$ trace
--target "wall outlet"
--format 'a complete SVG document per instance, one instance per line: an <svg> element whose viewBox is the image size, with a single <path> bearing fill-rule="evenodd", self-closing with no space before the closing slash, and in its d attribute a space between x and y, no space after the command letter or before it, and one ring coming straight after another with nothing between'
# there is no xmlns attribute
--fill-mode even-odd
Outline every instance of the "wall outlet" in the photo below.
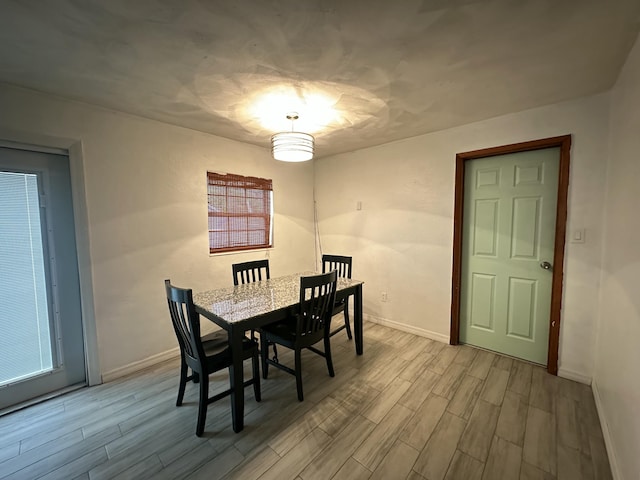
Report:
<svg viewBox="0 0 640 480"><path fill-rule="evenodd" d="M388 299L387 292L381 292L381 301L383 302L387 302Z"/></svg>

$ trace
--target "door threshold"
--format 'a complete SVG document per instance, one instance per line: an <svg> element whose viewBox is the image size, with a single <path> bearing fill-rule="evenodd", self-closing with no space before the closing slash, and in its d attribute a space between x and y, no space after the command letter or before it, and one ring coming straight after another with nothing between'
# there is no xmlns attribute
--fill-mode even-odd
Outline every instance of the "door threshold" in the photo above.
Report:
<svg viewBox="0 0 640 480"><path fill-rule="evenodd" d="M85 387L88 385L84 382L69 386L59 390L16 404L0 410L0 417L29 407L57 397L71 392Z"/></svg>
<svg viewBox="0 0 640 480"><path fill-rule="evenodd" d="M480 350L515 360L522 362L527 363L533 366L544 368L546 371L547 365L542 364L538 363L525 359L503 353L478 346L471 344L463 343L459 343L459 345L462 345Z"/></svg>

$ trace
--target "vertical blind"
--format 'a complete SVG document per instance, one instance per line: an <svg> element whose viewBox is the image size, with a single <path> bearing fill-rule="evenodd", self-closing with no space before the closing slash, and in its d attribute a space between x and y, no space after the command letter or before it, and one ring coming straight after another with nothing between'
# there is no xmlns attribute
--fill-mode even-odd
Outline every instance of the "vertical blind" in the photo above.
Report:
<svg viewBox="0 0 640 480"><path fill-rule="evenodd" d="M254 177L247 177L239 175L208 172L208 220L210 253L214 253L272 247L272 180Z"/></svg>
<svg viewBox="0 0 640 480"><path fill-rule="evenodd" d="M48 303L47 297L37 175L8 172L0 172L0 385L11 383L24 378L51 370L53 366Z"/></svg>

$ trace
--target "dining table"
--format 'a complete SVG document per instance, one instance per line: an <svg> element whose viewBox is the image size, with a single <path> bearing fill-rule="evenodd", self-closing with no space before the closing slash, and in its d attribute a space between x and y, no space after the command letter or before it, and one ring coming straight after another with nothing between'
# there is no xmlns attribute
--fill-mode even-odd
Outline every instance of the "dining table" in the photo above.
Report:
<svg viewBox="0 0 640 480"><path fill-rule="evenodd" d="M300 277L315 275L319 272L305 271L290 275L222 288L193 293L193 299L196 311L228 332L232 356L232 365L230 369L232 423L234 432L241 432L244 426L244 390L242 342L247 332L267 324L283 320L294 314L300 302ZM336 289L336 302L353 295L354 338L356 355L363 355L362 281L348 278L338 278Z"/></svg>

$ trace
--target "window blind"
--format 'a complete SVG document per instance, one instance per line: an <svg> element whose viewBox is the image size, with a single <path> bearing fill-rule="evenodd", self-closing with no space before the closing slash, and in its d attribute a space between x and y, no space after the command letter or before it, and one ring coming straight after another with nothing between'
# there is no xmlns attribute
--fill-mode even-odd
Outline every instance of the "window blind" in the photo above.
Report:
<svg viewBox="0 0 640 480"><path fill-rule="evenodd" d="M41 227L38 184L36 175L10 172L0 172L0 385L8 384L30 376L51 370L53 365Z"/></svg>
<svg viewBox="0 0 640 480"><path fill-rule="evenodd" d="M272 180L254 177L247 177L239 175L208 172L208 216L210 253L216 253L272 247Z"/></svg>

